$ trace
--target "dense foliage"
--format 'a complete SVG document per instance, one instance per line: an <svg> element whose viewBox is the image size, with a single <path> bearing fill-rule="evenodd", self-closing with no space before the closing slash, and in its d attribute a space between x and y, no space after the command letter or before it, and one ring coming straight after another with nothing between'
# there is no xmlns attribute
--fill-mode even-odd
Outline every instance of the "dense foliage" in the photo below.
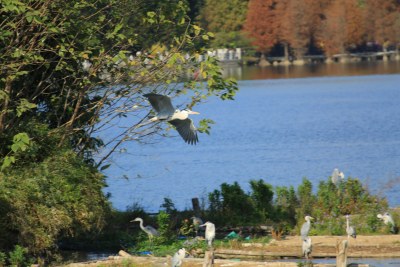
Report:
<svg viewBox="0 0 400 267"><path fill-rule="evenodd" d="M11 250L18 244L28 249L27 254L44 255L57 248L58 239L90 231L101 231L110 206L102 192L105 177L98 171L108 167L110 156L121 148L122 144L129 141L144 142L159 132L167 136L166 129L157 124L140 125L149 115L149 105L142 95L150 91L168 94L173 97L190 92L186 102L191 108L212 94L224 99L232 99L237 88L235 82L222 79L220 69L214 58L201 63L195 60L196 53L203 52L198 44L207 41L211 35L189 21L187 1L99 0L62 1L58 0L1 0L0 5L0 199L0 249ZM101 131L119 123L121 117L131 117L132 124L118 126L116 131L99 138ZM206 133L209 129L208 120L203 120L201 125ZM195 72L198 80L192 80Z"/></svg>
<svg viewBox="0 0 400 267"><path fill-rule="evenodd" d="M343 235L345 231L345 214L351 214L353 222L357 225L357 232L362 233L387 233L389 229L382 224L377 218L377 214L385 212L388 208L387 201L377 196L370 194L358 179L349 178L335 185L329 180L320 182L315 194L311 182L306 177L298 187L296 192L293 187L279 186L275 188L261 180L254 180L250 181L251 192L247 193L236 182L231 185L223 183L220 190L215 190L209 194L209 209L204 211L204 215L220 226L238 226L260 224L272 225L286 232L299 232L305 216L310 215L317 220L313 228L313 233L324 234Z"/></svg>

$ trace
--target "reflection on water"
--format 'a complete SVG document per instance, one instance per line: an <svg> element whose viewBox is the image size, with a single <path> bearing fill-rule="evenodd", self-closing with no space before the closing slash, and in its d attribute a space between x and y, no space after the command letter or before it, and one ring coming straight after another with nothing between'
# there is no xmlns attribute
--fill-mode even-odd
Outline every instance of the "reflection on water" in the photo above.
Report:
<svg viewBox="0 0 400 267"><path fill-rule="evenodd" d="M241 80L275 79L286 78L320 77L321 76L348 76L361 75L384 74L389 74L400 73L400 61L372 61L368 62L339 63L325 64L311 64L300 66L293 65L285 66L270 66L266 67L250 66L223 66L223 73L224 77L232 77Z"/></svg>

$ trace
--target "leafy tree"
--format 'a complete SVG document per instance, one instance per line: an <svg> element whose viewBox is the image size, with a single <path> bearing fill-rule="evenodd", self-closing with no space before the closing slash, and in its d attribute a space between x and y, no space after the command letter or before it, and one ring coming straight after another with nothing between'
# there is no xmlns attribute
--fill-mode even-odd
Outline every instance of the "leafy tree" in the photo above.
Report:
<svg viewBox="0 0 400 267"><path fill-rule="evenodd" d="M9 249L15 244L28 248L29 252L40 256L43 252L50 253L55 247L56 241L62 237L75 236L88 231L100 231L105 223L105 215L108 209L108 202L101 190L105 185L103 175L98 173L96 169L87 165L69 146L64 146L57 149L41 150L48 145L56 144L59 140L57 135L48 135L44 126L36 125L32 123L30 127L35 128L35 136L41 135L43 138L35 142L21 157L17 164L23 163L23 167L18 164L18 168L10 168L4 173L0 173L0 200L2 208L0 210L1 215L0 248ZM35 153L43 154L43 160L39 162L29 161L31 157L36 158Z"/></svg>
<svg viewBox="0 0 400 267"><path fill-rule="evenodd" d="M274 202L275 214L274 221L282 221L287 220L292 226L296 224L296 209L298 205L298 200L293 186L288 187L279 187L279 186L275 188L275 193L276 197Z"/></svg>
<svg viewBox="0 0 400 267"><path fill-rule="evenodd" d="M251 196L257 210L261 215L262 216L260 217L265 219L269 217L273 214L273 207L272 202L274 193L273 190L272 186L266 183L262 180L261 179L259 180L251 180L250 182L250 186L252 190Z"/></svg>
<svg viewBox="0 0 400 267"><path fill-rule="evenodd" d="M257 217L255 204L254 203L249 195L245 193L238 183L234 182L232 185L225 183L221 184L221 190L215 190L209 194L210 208L210 214L214 223L221 225L236 225L253 222L256 217Z"/></svg>
<svg viewBox="0 0 400 267"><path fill-rule="evenodd" d="M166 132L158 124L142 124L151 109L141 94L151 91L168 94L172 97L190 92L189 107L202 102L207 96L216 95L223 99L232 99L237 88L235 82L222 79L220 70L215 59L211 58L202 63L195 60L196 44L210 36L199 27L190 23L187 16L188 8L185 1L101 0L62 1L58 0L29 1L5 0L0 3L0 129L1 180L1 216L0 245L6 247L19 243L38 255L55 247L56 240L60 237L94 229L100 230L104 222L104 214L109 206L101 190L104 186L104 176L96 169L108 167L107 159L126 141L145 141L157 132ZM103 130L118 123L121 117L130 117L133 125L125 126L102 139L98 137ZM196 81L189 79L196 72L200 76ZM158 47L165 47L164 54L158 54ZM207 120L202 126L208 131Z"/></svg>
<svg viewBox="0 0 400 267"><path fill-rule="evenodd" d="M305 215L311 215L313 211L313 207L315 202L315 198L312 192L312 184L307 178L303 178L302 185L301 183L298 187L297 192L299 203L298 216L300 216L300 218L304 218Z"/></svg>
<svg viewBox="0 0 400 267"><path fill-rule="evenodd" d="M225 47L230 48L243 47L248 45L248 42L246 42L244 36L240 33L246 18L248 0L236 0L220 1L204 0L204 5L200 11L199 20L200 25L209 31L213 32L215 35L211 43L212 48L221 48Z"/></svg>
<svg viewBox="0 0 400 267"><path fill-rule="evenodd" d="M265 0L251 0L249 2L247 15L246 20L244 26L244 30L252 41L252 44L258 49L256 50L263 54L267 53L279 40L279 30L280 22L278 10L279 10L279 1L271 0L263 1Z"/></svg>

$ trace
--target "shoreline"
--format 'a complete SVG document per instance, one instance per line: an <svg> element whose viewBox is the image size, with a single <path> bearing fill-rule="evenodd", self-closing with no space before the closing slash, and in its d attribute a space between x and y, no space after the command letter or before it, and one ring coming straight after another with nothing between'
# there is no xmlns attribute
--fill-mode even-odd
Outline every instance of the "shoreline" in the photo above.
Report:
<svg viewBox="0 0 400 267"><path fill-rule="evenodd" d="M284 267L298 266L297 262L301 257L301 245L299 236L288 236L281 240L273 240L267 244L253 243L243 243L241 247L235 247L235 249L221 248L216 248L215 253L215 266L254 266L255 262L259 266L286 266ZM400 235L362 235L349 241L349 245L348 258L400 258ZM142 256L133 256L123 251L119 251L119 256L111 256L106 259L60 265L66 267L83 267L106 266L122 266L128 262L136 265L133 266L166 266L170 261L170 256L164 257ZM313 251L311 254L311 259L324 258L328 258L332 259L336 257L336 242L348 238L345 236L311 236L313 243ZM183 266L202 266L203 260L203 254L198 253L196 258L185 258ZM329 264L314 264L314 266L326 267L335 265ZM369 266L364 264L359 266Z"/></svg>

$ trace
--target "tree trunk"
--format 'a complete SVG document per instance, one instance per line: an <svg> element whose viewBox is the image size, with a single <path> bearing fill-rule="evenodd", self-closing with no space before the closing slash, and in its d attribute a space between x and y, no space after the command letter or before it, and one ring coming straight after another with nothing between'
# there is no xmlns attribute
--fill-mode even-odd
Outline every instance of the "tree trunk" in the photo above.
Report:
<svg viewBox="0 0 400 267"><path fill-rule="evenodd" d="M289 61L289 47L288 43L285 42L283 43L284 47L284 61Z"/></svg>

